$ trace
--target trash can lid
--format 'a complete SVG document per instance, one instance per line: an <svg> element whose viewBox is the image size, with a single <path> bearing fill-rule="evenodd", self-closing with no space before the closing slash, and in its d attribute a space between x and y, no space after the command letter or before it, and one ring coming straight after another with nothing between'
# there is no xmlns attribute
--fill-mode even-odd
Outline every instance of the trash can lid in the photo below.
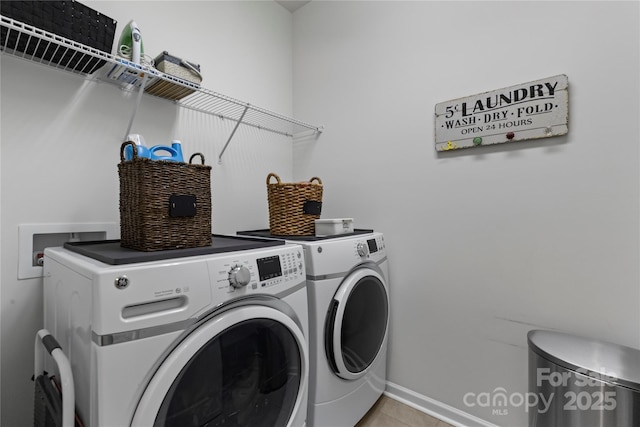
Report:
<svg viewBox="0 0 640 427"><path fill-rule="evenodd" d="M640 391L640 350L599 340L562 333L542 330L533 330L528 332L528 344L530 349L540 356L554 363L563 367L602 381L619 385Z"/></svg>

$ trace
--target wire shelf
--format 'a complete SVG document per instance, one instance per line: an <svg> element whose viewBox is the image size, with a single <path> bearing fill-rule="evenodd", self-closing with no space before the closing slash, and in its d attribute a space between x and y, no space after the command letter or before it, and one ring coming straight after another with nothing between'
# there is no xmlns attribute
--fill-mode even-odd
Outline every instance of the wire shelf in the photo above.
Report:
<svg viewBox="0 0 640 427"><path fill-rule="evenodd" d="M309 124L277 113L201 87L193 93L176 102L183 107L235 121L241 120L243 124L276 133L292 137L302 132L309 131L316 133L322 132L322 127Z"/></svg>
<svg viewBox="0 0 640 427"><path fill-rule="evenodd" d="M97 77L97 69L117 65L146 78L141 80L140 91L144 90L145 83L160 79L193 90L191 94L175 102L182 107L237 122L234 134L239 124L249 125L263 130L292 137L304 133L322 133L323 127L312 125L204 88L191 82L162 72L152 67L135 64L118 57L1 15L0 16L1 31L0 48L3 54L8 54L88 77ZM27 46L23 51L13 48L20 45ZM96 78L122 84L105 77Z"/></svg>

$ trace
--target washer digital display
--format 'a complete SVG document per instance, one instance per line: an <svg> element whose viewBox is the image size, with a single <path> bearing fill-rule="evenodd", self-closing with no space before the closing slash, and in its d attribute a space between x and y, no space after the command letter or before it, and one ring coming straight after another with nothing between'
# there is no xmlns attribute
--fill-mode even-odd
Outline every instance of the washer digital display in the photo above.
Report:
<svg viewBox="0 0 640 427"><path fill-rule="evenodd" d="M378 248L375 239L368 239L367 242L369 248L369 252L372 253L374 253L378 251Z"/></svg>
<svg viewBox="0 0 640 427"><path fill-rule="evenodd" d="M282 276L281 266L280 261L280 257L277 255L273 256L262 258L256 260L259 273L260 281L268 280L277 277Z"/></svg>

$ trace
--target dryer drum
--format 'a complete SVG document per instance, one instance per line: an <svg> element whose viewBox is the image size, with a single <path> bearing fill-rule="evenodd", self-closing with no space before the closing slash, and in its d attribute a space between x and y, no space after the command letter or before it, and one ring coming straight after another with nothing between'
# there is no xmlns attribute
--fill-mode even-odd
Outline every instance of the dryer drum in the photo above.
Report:
<svg viewBox="0 0 640 427"><path fill-rule="evenodd" d="M340 307L340 302L334 299L327 315L325 329L325 348L329 364L335 373L340 376L341 373L335 358L340 357L348 372L352 374L362 373L372 364L382 347L386 331L388 316L388 299L383 283L374 276L365 276L356 283L346 300L342 302L344 307ZM335 337L338 333L340 337L340 348L335 348ZM342 323L338 324L339 312L342 311Z"/></svg>

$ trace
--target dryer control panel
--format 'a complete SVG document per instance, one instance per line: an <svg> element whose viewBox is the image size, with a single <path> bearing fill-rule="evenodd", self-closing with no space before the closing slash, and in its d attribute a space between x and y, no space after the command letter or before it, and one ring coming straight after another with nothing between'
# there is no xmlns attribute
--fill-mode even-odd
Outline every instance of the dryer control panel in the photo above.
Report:
<svg viewBox="0 0 640 427"><path fill-rule="evenodd" d="M362 259L366 259L379 254L379 253L384 252L384 248L385 249L383 236L379 235L362 241L358 241L356 244L356 252Z"/></svg>
<svg viewBox="0 0 640 427"><path fill-rule="evenodd" d="M316 278L321 276L334 275L339 272L348 272L357 265L364 262L373 262L378 264L387 259L387 249L383 234L379 232L373 232L365 234L335 238L303 243L307 270L308 274Z"/></svg>

